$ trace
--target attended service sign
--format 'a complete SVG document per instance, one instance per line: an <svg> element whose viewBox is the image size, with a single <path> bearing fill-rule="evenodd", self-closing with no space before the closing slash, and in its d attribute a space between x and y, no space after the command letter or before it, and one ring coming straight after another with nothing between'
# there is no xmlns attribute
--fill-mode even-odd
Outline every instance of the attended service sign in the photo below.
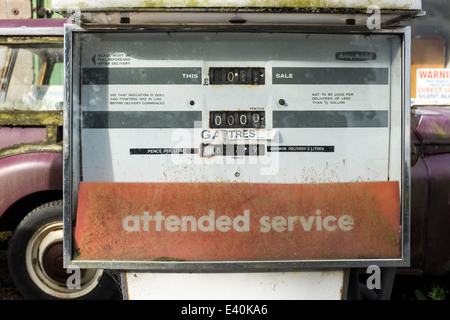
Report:
<svg viewBox="0 0 450 320"><path fill-rule="evenodd" d="M395 182L368 183L305 184L169 183L148 184L144 183L82 183L80 187L77 226L74 239L79 247L78 259L119 260L202 261L248 261L318 259L401 258L401 238L399 218L400 203L398 193L399 185Z"/></svg>

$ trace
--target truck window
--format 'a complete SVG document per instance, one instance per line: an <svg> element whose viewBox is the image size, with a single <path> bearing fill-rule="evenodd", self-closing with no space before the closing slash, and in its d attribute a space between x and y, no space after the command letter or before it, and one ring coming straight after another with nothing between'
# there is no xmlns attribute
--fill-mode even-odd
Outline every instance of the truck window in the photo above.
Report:
<svg viewBox="0 0 450 320"><path fill-rule="evenodd" d="M52 45L45 47L41 46L12 46L0 45L0 72L1 76L0 97L0 110L8 110L12 109L25 110L55 110L62 109L63 91L63 47Z"/></svg>

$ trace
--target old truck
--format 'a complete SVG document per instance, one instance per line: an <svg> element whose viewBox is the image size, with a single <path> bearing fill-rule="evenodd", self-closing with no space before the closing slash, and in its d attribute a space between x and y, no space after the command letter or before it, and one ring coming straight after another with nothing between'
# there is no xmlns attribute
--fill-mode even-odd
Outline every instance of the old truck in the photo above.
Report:
<svg viewBox="0 0 450 320"><path fill-rule="evenodd" d="M0 19L0 216L0 231L15 231L9 244L8 259L10 273L17 287L25 298L34 299L56 299L111 298L117 292L115 283L112 278L101 270L82 270L80 290L68 290L65 280L71 275L63 268L62 257L62 187L63 166L62 162L63 88L63 26L67 19Z"/></svg>
<svg viewBox="0 0 450 320"><path fill-rule="evenodd" d="M450 239L447 233L450 221L450 107L446 105L416 105L412 107L411 140L414 145L413 151L416 160L411 169L411 268L403 272L423 275L445 275L450 273Z"/></svg>

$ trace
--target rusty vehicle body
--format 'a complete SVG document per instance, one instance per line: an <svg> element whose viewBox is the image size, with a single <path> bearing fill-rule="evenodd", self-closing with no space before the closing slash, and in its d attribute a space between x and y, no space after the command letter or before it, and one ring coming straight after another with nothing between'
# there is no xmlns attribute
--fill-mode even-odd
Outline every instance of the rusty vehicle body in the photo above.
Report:
<svg viewBox="0 0 450 320"><path fill-rule="evenodd" d="M415 274L432 275L444 275L450 273L450 239L447 234L450 222L450 106L416 106L412 108L411 140L415 147L417 160L411 171L411 268L403 271Z"/></svg>
<svg viewBox="0 0 450 320"><path fill-rule="evenodd" d="M79 290L68 290L67 280L70 275L63 267L62 258L62 200L63 166L62 143L63 112L62 108L63 92L63 27L66 19L14 19L12 20L0 20L0 213L0 231L15 231L9 242L8 261L11 276L16 286L26 299L109 299L117 294L116 286L112 278L101 270L81 270L81 286Z"/></svg>
<svg viewBox="0 0 450 320"><path fill-rule="evenodd" d="M0 101L2 105L0 113L0 190L2 197L0 205L1 229L8 230L18 224L22 217L17 216L15 207L22 207L29 212L36 206L36 202L61 199L62 181L62 149L61 138L58 132L62 126L62 110L41 110L27 106L19 106L16 101L10 102L7 98L8 90L11 90L13 70L20 48L35 48L51 46L62 52L62 39L57 29L62 27L62 21L45 21L45 27L41 29L43 22L31 20L2 20L1 24L2 30L0 43L5 53L4 60L1 65L2 72ZM30 31L21 35L15 34L21 27ZM51 74L51 66L47 65L44 73ZM42 35L43 29L47 30L47 35ZM40 83L46 83L43 78ZM21 79L15 79L16 83ZM34 200L38 198L43 200Z"/></svg>

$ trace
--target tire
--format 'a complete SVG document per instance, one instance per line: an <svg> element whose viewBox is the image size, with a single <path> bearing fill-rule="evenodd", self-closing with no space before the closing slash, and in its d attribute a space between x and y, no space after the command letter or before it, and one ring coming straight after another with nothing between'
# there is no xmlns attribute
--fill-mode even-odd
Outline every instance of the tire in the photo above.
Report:
<svg viewBox="0 0 450 320"><path fill-rule="evenodd" d="M62 221L63 217L62 200L47 203L38 207L29 213L21 222L12 236L8 250L8 263L10 274L17 288L25 299L42 300L56 300L69 299L98 300L119 299L120 291L112 276L100 269L86 269L80 270L79 289L71 289L68 280L77 271L71 272L63 268L63 225Z"/></svg>

